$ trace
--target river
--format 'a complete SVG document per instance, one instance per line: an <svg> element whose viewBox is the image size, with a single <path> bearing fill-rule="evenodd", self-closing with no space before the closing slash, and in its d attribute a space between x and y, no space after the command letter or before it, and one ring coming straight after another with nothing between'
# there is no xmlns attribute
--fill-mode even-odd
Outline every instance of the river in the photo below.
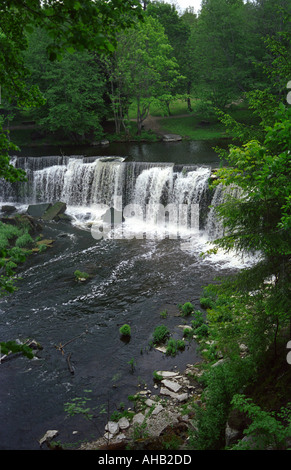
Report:
<svg viewBox="0 0 291 470"><path fill-rule="evenodd" d="M32 162L26 158L38 158L38 169L31 170L32 178L29 192L3 192L1 204L14 202L20 211L25 211L29 203L44 202L53 196L61 174L64 179L60 189L62 197L67 197L67 213L72 217L71 221L42 222L43 237L55 240L53 246L46 251L30 257L19 271L18 291L0 300L0 335L3 340L33 338L43 346L34 360L18 357L0 364L0 449L27 450L41 449L38 440L51 428L59 431L58 439L63 443L73 443L99 436L110 414L123 402L126 407L133 405L128 398L146 385L154 394L153 370L184 370L187 364L201 360L195 341L187 343L185 351L170 358L149 346L155 326L166 324L174 338L182 338L180 325L185 322L179 315L178 304L190 301L198 310L202 288L219 276L233 273L243 265L243 260L221 254L203 259L199 254L208 247L209 234L205 220L201 229L190 232L184 237L164 236L161 226L142 228L147 236L134 238L142 229L135 219L126 220L121 226L126 228L120 233L120 225L112 232L113 236L96 237L92 231L92 203L98 203L98 199L80 202L80 194L84 194L85 188L100 185L98 197L108 190L108 181L111 181L111 197L124 194L124 187L120 188L115 181L125 182L128 195L129 177L133 186L132 201L141 202L141 189L148 188L144 196L147 203L154 193L156 203L163 198L177 198L177 192L189 197L189 184L198 188L191 195L191 201L203 207L202 201L212 166L217 166L218 160L208 144L200 155L193 150L195 157L189 157L189 146L195 147L195 143L143 144L133 146L127 153L125 147L100 149L99 155L115 157L108 160L91 159L85 160L69 149L66 160L58 163L51 157L53 165L49 166L42 155L21 154L26 166ZM69 417L64 410L64 404L76 398L85 396L91 399L87 404L94 411L96 428L81 416ZM125 323L130 324L132 334L129 342L121 341L119 327ZM74 270L85 271L91 275L88 281L78 284L74 278ZM74 374L68 368L67 358L70 353ZM84 183L94 174L99 177L88 185ZM30 188L38 188L38 200ZM55 184L48 186L48 173ZM106 168L101 177L98 165ZM165 309L168 313L165 319L160 315ZM70 166L79 167L75 175ZM60 345L66 344L63 355ZM183 165L178 170L174 164ZM115 182L112 189L112 174ZM167 163L162 165L153 162Z"/></svg>

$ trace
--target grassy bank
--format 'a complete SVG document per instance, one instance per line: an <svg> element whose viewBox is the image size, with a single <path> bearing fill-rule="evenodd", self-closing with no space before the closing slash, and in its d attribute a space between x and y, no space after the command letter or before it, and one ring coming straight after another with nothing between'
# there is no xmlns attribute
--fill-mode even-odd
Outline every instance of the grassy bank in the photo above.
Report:
<svg viewBox="0 0 291 470"><path fill-rule="evenodd" d="M196 100L192 100L192 111L188 112L187 102L184 100L178 100L170 104L170 114L165 115L165 110L155 104L151 106L149 117L144 122L144 129L139 137L137 134L136 117L136 106L133 102L129 112L129 117L130 121L128 134L123 133L118 135L115 132L114 123L111 119L104 124L104 138L109 140L109 142L118 141L128 141L137 142L142 141L151 142L159 140L163 134L179 134L183 139L194 140L207 140L218 139L226 137L224 125L219 121L217 116L211 107ZM33 146L58 145L69 145L80 144L90 145L90 139L86 142L78 141L60 132L54 133L49 133L29 121L26 114L18 116L16 120L10 123L10 137L13 142L20 147ZM245 123L254 124L255 122L251 112L243 102L232 106L225 111L240 122Z"/></svg>

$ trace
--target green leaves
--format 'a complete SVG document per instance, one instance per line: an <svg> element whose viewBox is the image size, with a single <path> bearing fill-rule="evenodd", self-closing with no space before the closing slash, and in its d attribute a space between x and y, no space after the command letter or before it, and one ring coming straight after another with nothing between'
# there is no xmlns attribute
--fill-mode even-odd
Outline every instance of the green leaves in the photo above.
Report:
<svg viewBox="0 0 291 470"><path fill-rule="evenodd" d="M134 100L137 105L137 114L138 132L140 135L142 123L147 116L152 103L158 100L161 102L165 99L171 100L173 96L172 92L176 83L181 77L178 71L178 65L173 55L173 51L166 36L163 28L156 18L146 17L143 23L137 23L136 27L125 31L119 35L118 44L115 55L107 62L110 76L111 88L111 99L116 121L116 128L120 127L120 120L125 125L129 107Z"/></svg>
<svg viewBox="0 0 291 470"><path fill-rule="evenodd" d="M19 344L18 342L14 341L8 341L6 342L0 342L0 355L6 355L10 353L21 353L28 358L31 359L34 357L33 353L31 348L25 344Z"/></svg>
<svg viewBox="0 0 291 470"><path fill-rule="evenodd" d="M217 209L218 213L223 219L228 231L228 237L216 242L219 246L226 246L231 236L235 246L242 246L246 249L253 249L257 246L257 250L262 250L265 255L274 255L277 251L281 254L287 247L290 237L286 230L281 230L290 224L290 209L291 169L289 153L286 149L291 148L290 109L281 105L275 113L276 121L273 126L265 126L265 138L262 144L253 139L240 147L231 146L228 157L230 166L222 168L218 172L219 179L216 184L220 182L226 186L235 185L241 188L245 192L238 198L229 197L227 201Z"/></svg>
<svg viewBox="0 0 291 470"><path fill-rule="evenodd" d="M287 445L287 441L290 436L291 428L291 403L289 403L287 408L283 407L281 409L278 413L264 411L249 398L240 394L236 394L231 401L234 408L246 414L250 418L252 422L244 432L245 436L250 436L254 439L241 442L234 446L233 450L263 450L271 446L272 450L276 450L285 449ZM287 426L283 424L287 422Z"/></svg>

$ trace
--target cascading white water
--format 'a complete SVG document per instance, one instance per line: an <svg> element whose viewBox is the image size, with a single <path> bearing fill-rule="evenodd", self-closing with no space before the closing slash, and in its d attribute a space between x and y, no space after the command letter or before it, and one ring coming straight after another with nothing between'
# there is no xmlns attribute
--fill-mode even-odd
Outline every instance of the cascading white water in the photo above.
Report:
<svg viewBox="0 0 291 470"><path fill-rule="evenodd" d="M177 167L170 163L155 163L125 162L123 158L118 157L96 158L73 157L46 157L14 159L14 164L25 169L28 176L28 182L24 184L4 185L0 186L0 200L5 201L15 201L26 204L61 201L66 202L68 213L73 216L76 223L89 225L103 214L101 210L96 210L96 206L101 205L114 208L120 211L131 205L139 207L146 219L146 224L159 225L161 221L160 214L160 206L177 208L179 224L185 227L189 226L189 221L193 215L193 205L198 206L198 216L201 220L200 225L204 227L209 204L208 180L211 172L209 167L199 167L190 165ZM206 228L212 233L214 226L217 231L216 221L211 212ZM213 201L216 205L215 198L220 199L216 192Z"/></svg>

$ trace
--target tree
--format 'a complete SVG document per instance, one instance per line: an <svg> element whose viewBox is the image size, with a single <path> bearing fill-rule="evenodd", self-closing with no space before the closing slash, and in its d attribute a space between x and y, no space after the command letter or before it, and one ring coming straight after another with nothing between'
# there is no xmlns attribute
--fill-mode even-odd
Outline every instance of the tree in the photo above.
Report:
<svg viewBox="0 0 291 470"><path fill-rule="evenodd" d="M242 146L231 145L228 152L223 152L223 158L227 158L228 166L218 170L218 182L228 187L239 187L241 191L239 197L230 194L216 210L218 215L223 221L226 231L223 237L214 241L214 244L226 250L233 249L244 252L259 252L263 259L241 276L242 282L238 281L237 288L263 293L264 310L267 316L271 315L276 326L275 333L275 348L280 325L285 325L289 320L291 332L290 301L289 289L291 272L290 257L291 200L290 195L291 186L290 182L291 172L290 158L291 138L291 109L282 96L282 89L278 88L279 83L283 89L282 78L287 70L285 60L278 60L276 53L273 58L272 67L268 69L266 81L270 86L264 91L257 90L248 94L251 109L260 119L260 129L245 128L223 113L223 122L231 124L231 128L237 130ZM276 36L269 41L270 51L276 50L277 38ZM281 42L280 51L290 55L288 48L284 49ZM274 279L271 285L265 283L268 278Z"/></svg>
<svg viewBox="0 0 291 470"><path fill-rule="evenodd" d="M196 26L192 29L190 42L192 51L192 74L195 79L194 86L195 97L211 102L216 106L222 108L228 103L239 97L246 91L250 90L254 85L256 77L253 64L256 55L259 51L258 43L259 39L255 27L254 17L250 6L241 0L230 1L226 0L203 0L201 9Z"/></svg>
<svg viewBox="0 0 291 470"><path fill-rule="evenodd" d="M61 58L64 51L70 52L88 50L101 51L107 53L113 51L116 44L116 33L122 29L131 26L137 19L142 20L140 3L135 0L112 0L108 1L76 0L61 2L54 0L2 0L0 8L1 19L0 30L0 81L3 97L21 108L30 108L44 103L43 98L36 85L28 86L29 69L25 66L23 53L27 48L27 34L32 32L35 28L40 26L46 30L50 39L46 48L49 59L53 61ZM11 172L7 144L4 137L0 138L4 145L0 148L2 176ZM3 118L0 123L0 132L3 136ZM22 171L18 178L23 178Z"/></svg>
<svg viewBox="0 0 291 470"><path fill-rule="evenodd" d="M174 4L165 3L163 2L157 1L150 3L146 11L146 14L158 20L162 25L164 27L165 33L173 50L173 55L178 63L180 72L187 80L180 80L177 84L177 93L186 94L189 96L191 91L191 81L189 78L189 71L190 69L188 59L189 56L188 51L188 41L190 34L190 26L178 13ZM193 18L196 18L195 14Z"/></svg>
<svg viewBox="0 0 291 470"><path fill-rule="evenodd" d="M111 99L118 130L122 121L125 128L129 106L135 101L137 109L137 122L138 134L141 133L143 122L148 115L150 106L155 100L166 107L166 103L173 98L172 91L175 87L178 80L182 79L178 72L178 66L173 56L173 52L165 34L162 25L155 19L151 17L145 17L144 22L138 23L136 27L125 31L119 35L117 48L115 53L107 64L111 86Z"/></svg>
<svg viewBox="0 0 291 470"><path fill-rule="evenodd" d="M31 71L30 81L37 84L47 103L32 114L37 122L43 129L53 132L59 131L75 140L90 138L90 140L100 137L102 133L101 121L105 113L105 107L103 97L105 90L104 78L99 65L99 56L93 52L79 51L72 53L65 52L61 61L50 61L46 55L46 45L48 41L48 35L44 30L38 29L29 36L29 46L25 54L25 62Z"/></svg>

